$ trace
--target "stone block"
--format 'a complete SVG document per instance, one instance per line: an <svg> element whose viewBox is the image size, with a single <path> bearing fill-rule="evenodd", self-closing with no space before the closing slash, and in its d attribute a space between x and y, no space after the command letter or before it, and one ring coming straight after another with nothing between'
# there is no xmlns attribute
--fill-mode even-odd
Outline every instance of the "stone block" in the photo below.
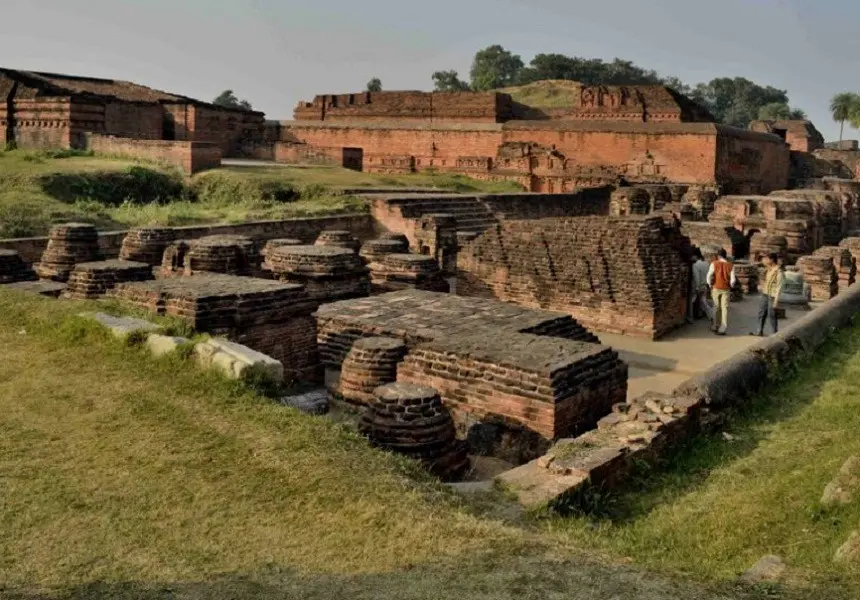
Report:
<svg viewBox="0 0 860 600"><path fill-rule="evenodd" d="M147 337L146 346L154 356L161 356L172 353L181 345L190 341L187 338L175 336L169 336L158 334L151 334Z"/></svg>
<svg viewBox="0 0 860 600"><path fill-rule="evenodd" d="M81 313L80 316L86 318L94 320L111 331L113 336L117 338L124 339L135 333L153 333L161 330L161 326L146 320L129 317L119 317L110 315L103 313Z"/></svg>
<svg viewBox="0 0 860 600"><path fill-rule="evenodd" d="M242 379L247 377L252 373L258 373L274 383L282 383L284 378L284 368L282 363L264 354L225 339L217 338L212 338L195 346L195 354L199 364L207 368L213 368L220 371L229 378L236 379Z"/></svg>

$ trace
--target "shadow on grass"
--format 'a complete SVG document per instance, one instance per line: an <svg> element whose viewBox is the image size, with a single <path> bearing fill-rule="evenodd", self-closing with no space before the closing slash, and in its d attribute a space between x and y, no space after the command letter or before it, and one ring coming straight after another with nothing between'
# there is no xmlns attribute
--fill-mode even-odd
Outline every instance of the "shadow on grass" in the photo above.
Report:
<svg viewBox="0 0 860 600"><path fill-rule="evenodd" d="M830 600L846 600L850 597L838 588L809 590L769 586L751 586L739 583L707 588L652 575L625 567L603 566L566 561L523 557L519 559L500 558L409 568L394 572L351 575L301 575L292 570L275 567L254 575L224 574L202 582L92 582L77 586L35 590L0 588L0 595L6 600L189 600L292 599L407 600L453 598L460 600L522 600L528 598L547 600L756 600L774 599L795 600L826 597Z"/></svg>
<svg viewBox="0 0 860 600"><path fill-rule="evenodd" d="M773 386L771 391L758 394L742 405L726 411L719 415L720 426L692 437L663 460L652 466L643 465L621 494L600 494L598 501L588 505L589 515L622 524L640 519L657 507L693 491L707 481L712 471L747 456L755 450L767 435L766 427L792 418L815 401L828 382L845 378L849 368L848 360L860 351L860 324L835 334L815 355L800 364L787 368L783 376ZM730 432L730 443L724 436L724 432Z"/></svg>

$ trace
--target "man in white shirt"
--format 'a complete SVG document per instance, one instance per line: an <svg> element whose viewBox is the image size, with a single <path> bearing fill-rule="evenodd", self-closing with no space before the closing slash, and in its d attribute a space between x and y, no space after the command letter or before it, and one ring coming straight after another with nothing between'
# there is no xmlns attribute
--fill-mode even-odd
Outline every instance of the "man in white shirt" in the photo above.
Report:
<svg viewBox="0 0 860 600"><path fill-rule="evenodd" d="M712 290L712 296L715 306L713 331L719 335L725 335L728 323L728 310L731 289L737 285L737 280L732 263L728 262L726 250L722 248L718 251L717 260L711 263L707 276L707 282Z"/></svg>

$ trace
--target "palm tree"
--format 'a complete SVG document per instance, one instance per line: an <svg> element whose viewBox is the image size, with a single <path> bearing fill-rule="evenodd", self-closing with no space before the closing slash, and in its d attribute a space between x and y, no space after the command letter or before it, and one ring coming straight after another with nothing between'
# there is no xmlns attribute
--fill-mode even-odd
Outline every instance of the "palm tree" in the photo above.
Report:
<svg viewBox="0 0 860 600"><path fill-rule="evenodd" d="M844 122L856 116L860 109L860 95L848 92L837 93L831 100L830 108L834 121L840 122L840 134L839 141L842 141Z"/></svg>

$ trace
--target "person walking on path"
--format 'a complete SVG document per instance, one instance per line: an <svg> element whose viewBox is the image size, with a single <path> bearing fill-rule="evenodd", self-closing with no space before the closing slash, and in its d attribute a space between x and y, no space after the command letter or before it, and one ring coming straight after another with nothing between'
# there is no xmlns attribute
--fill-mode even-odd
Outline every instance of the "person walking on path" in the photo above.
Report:
<svg viewBox="0 0 860 600"><path fill-rule="evenodd" d="M693 253L696 260L692 266L693 289L691 303L694 309L694 311L696 306L712 323L714 318L714 311L708 302L707 298L709 290L707 278L710 265L705 261L702 253L699 248L694 248Z"/></svg>
<svg viewBox="0 0 860 600"><path fill-rule="evenodd" d="M737 283L733 265L728 261L725 249L721 248L718 252L716 261L712 262L707 274L707 282L712 290L712 298L714 302L714 312L713 331L719 335L725 335L728 324L728 307L730 300L730 291Z"/></svg>
<svg viewBox="0 0 860 600"><path fill-rule="evenodd" d="M767 270L758 312L757 329L750 335L763 336L766 323L770 322L772 332L777 334L778 328L776 310L784 279L784 275L778 263L778 257L774 252L763 257L762 261Z"/></svg>

